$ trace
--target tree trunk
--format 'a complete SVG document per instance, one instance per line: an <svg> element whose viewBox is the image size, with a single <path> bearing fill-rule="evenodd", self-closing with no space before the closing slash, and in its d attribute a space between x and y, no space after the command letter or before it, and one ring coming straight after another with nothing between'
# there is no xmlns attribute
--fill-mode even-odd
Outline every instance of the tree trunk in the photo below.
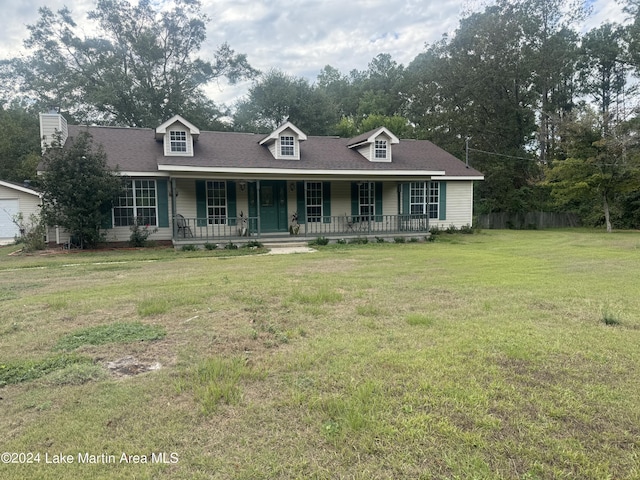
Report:
<svg viewBox="0 0 640 480"><path fill-rule="evenodd" d="M610 219L610 215L608 202L606 193L604 193L603 196L603 204L607 233L611 233L612 232L612 228Z"/></svg>

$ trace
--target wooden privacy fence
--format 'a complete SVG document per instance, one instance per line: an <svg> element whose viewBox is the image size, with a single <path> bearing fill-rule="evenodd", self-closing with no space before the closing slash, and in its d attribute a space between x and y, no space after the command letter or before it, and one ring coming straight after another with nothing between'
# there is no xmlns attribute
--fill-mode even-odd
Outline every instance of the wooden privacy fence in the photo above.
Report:
<svg viewBox="0 0 640 480"><path fill-rule="evenodd" d="M477 215L477 227L487 229L533 229L556 228L576 227L580 225L580 221L577 215L573 213L541 212L513 213L503 212L498 212L494 213Z"/></svg>

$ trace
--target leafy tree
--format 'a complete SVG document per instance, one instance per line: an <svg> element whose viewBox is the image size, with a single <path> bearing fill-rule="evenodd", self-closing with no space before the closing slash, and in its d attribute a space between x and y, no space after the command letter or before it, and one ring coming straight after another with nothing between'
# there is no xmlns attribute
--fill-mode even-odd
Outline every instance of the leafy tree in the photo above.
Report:
<svg viewBox="0 0 640 480"><path fill-rule="evenodd" d="M23 94L45 106L55 105L86 121L145 127L154 127L174 114L189 112L192 116L215 121L220 113L204 94L203 86L224 76L233 82L256 74L243 55L237 54L225 43L215 52L213 60L204 60L197 56L205 37L208 18L203 14L199 0L173 0L160 5L150 0L142 0L134 6L126 0L97 0L96 9L89 13L89 19L97 23L99 33L94 37L85 37L66 7L54 13L47 7L39 8L40 18L36 24L28 26L30 35L24 44L34 52L25 58L13 58L8 69L5 64L4 74L18 81Z"/></svg>
<svg viewBox="0 0 640 480"><path fill-rule="evenodd" d="M58 142L48 149L43 158L44 173L42 177L43 206L42 211L44 220L47 225L64 227L78 241L82 248L95 246L101 239L100 230L111 213L113 201L122 191L122 182L116 171L107 167L107 157L101 146L95 147L91 135L83 131L76 139L69 138L65 147L61 148Z"/></svg>
<svg viewBox="0 0 640 480"><path fill-rule="evenodd" d="M40 160L40 153L39 128L36 116L17 106L11 106L10 108L4 109L0 106L0 179L17 182L21 182L25 180L33 180L35 185L37 166Z"/></svg>
<svg viewBox="0 0 640 480"><path fill-rule="evenodd" d="M234 119L234 128L239 131L248 131L264 133L272 131L288 119L307 134L316 135L326 135L332 132L338 117L331 101L325 93L311 85L306 79L289 75L277 69L272 69L261 77L249 90L248 96L237 104Z"/></svg>
<svg viewBox="0 0 640 480"><path fill-rule="evenodd" d="M580 79L583 92L591 96L597 104L602 121L603 135L608 135L613 113L611 109L616 100L624 92L626 85L627 68L624 61L625 56L623 40L625 31L620 26L606 23L593 29L585 34L582 39L582 58L580 68Z"/></svg>
<svg viewBox="0 0 640 480"><path fill-rule="evenodd" d="M578 211L586 223L596 225L604 223L608 232L612 231L612 213L626 196L633 194L640 183L640 167L637 152L628 152L638 132L630 129L630 124L619 124L603 136L603 121L598 115L591 111L567 126L567 131L564 133L568 159L555 161L547 176L547 182L551 189L551 194L559 206Z"/></svg>

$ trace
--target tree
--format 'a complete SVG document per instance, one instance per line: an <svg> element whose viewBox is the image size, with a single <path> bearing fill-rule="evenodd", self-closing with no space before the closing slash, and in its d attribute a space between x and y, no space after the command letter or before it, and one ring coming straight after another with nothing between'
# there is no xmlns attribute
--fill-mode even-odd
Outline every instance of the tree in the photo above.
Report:
<svg viewBox="0 0 640 480"><path fill-rule="evenodd" d="M143 127L153 127L175 114L187 112L203 119L217 119L221 114L206 97L202 87L224 76L233 82L244 77L253 77L257 72L248 65L245 55L236 54L226 43L219 47L211 61L196 56L205 39L207 17L203 14L199 0L174 0L160 4L146 0L133 5L126 0L97 0L96 9L89 13L89 19L97 23L98 32L95 37L85 37L66 7L56 12L44 7L39 9L40 19L36 24L28 26L30 35L24 44L34 52L25 58L14 58L4 74L19 82L22 93L45 107L55 105L85 121Z"/></svg>
<svg viewBox="0 0 640 480"><path fill-rule="evenodd" d="M272 131L284 122L289 120L306 133L312 135L326 135L332 133L338 118L335 108L326 93L309 84L306 79L289 75L277 69L272 69L255 82L249 90L248 96L237 104L234 119L234 130L264 133Z"/></svg>
<svg viewBox="0 0 640 480"><path fill-rule="evenodd" d="M620 124L610 128L607 135L603 135L603 120L592 111L588 111L581 118L568 125L565 134L565 147L569 158L555 161L547 174L547 182L551 189L551 194L559 207L578 210L585 222L595 225L604 223L608 232L613 231L612 208L624 201L626 196L637 190L640 179L640 170L637 155L630 155L629 151L638 132L631 129L632 123ZM593 216L594 211L602 212Z"/></svg>
<svg viewBox="0 0 640 480"><path fill-rule="evenodd" d="M36 181L36 171L41 155L37 117L17 105L6 109L0 108L0 179L17 182L28 180Z"/></svg>
<svg viewBox="0 0 640 480"><path fill-rule="evenodd" d="M627 68L624 63L625 52L623 44L624 32L623 28L614 24L606 23L593 29L585 34L582 39L582 54L580 76L582 91L591 96L598 106L602 121L603 135L607 136L609 132L613 114L611 108L624 92L626 85Z"/></svg>
<svg viewBox="0 0 640 480"><path fill-rule="evenodd" d="M100 230L110 215L114 200L123 190L122 182L116 171L107 167L107 157L101 146L94 147L91 135L87 133L82 133L76 138L67 140L68 145L63 148L57 143L48 148L43 158L44 173L42 177L41 189L43 194L43 203L42 212L45 223L50 226L59 226L64 228L75 238L82 248L95 246L100 240Z"/></svg>

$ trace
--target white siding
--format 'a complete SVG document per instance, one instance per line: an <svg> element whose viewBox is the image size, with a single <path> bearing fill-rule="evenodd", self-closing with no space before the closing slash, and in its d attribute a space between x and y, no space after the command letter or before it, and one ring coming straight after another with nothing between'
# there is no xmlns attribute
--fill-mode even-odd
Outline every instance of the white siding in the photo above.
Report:
<svg viewBox="0 0 640 480"><path fill-rule="evenodd" d="M193 148L193 137L190 132L188 128L180 122L176 120L171 126L167 127L166 132L164 139L164 154L167 156L193 156L194 151ZM170 132L173 131L178 131L186 133L186 152L171 152L171 147Z"/></svg>
<svg viewBox="0 0 640 480"><path fill-rule="evenodd" d="M0 216L0 222L3 226L0 235L0 242L5 243L13 241L15 236L19 231L18 227L13 223L13 216L22 213L23 224L27 225L31 224L31 215L39 216L41 201L38 196L18 190L0 185Z"/></svg>
<svg viewBox="0 0 640 480"><path fill-rule="evenodd" d="M446 228L452 225L458 228L468 225L472 225L473 219L473 181L447 181L446 194L446 220L440 220L430 219L430 226L437 226L440 228Z"/></svg>
<svg viewBox="0 0 640 480"><path fill-rule="evenodd" d="M40 114L40 130L41 144L43 151L47 147L51 145L57 132L61 133L61 140L63 145L68 136L67 120L61 115L57 113L53 113L51 114Z"/></svg>

